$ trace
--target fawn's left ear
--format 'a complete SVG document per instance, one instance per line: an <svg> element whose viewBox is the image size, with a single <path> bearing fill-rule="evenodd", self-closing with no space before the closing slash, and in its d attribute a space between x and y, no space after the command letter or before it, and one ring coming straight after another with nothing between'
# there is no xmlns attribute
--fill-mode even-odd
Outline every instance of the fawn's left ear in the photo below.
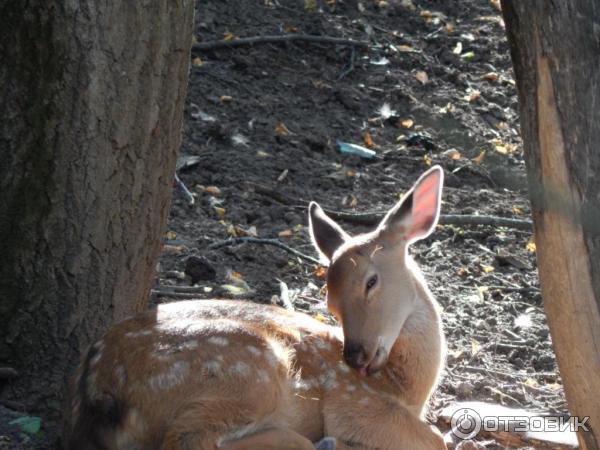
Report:
<svg viewBox="0 0 600 450"><path fill-rule="evenodd" d="M386 237L395 240L402 239L410 244L431 234L438 222L440 210L443 181L443 171L441 167L436 165L431 168L421 176L411 189L386 215L379 225L378 230Z"/></svg>
<svg viewBox="0 0 600 450"><path fill-rule="evenodd" d="M316 202L311 202L309 206L309 230L314 246L325 259L330 262L334 253L349 237L347 233L333 220L328 216Z"/></svg>

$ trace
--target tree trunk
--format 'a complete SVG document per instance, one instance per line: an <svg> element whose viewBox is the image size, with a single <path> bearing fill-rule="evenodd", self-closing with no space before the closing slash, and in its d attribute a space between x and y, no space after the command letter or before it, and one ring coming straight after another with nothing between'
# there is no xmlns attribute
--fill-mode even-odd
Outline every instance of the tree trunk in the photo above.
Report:
<svg viewBox="0 0 600 450"><path fill-rule="evenodd" d="M597 0L503 0L503 8L518 86L521 120L538 254L539 271L545 308L571 414L581 417L588 416L592 431L578 433L581 449L597 449L600 442L600 155L597 150L600 143L600 7Z"/></svg>
<svg viewBox="0 0 600 450"><path fill-rule="evenodd" d="M1 2L0 17L0 203L0 366L14 367L20 374L2 395L57 416L67 381L83 350L113 322L145 308L169 208L176 158L181 139L183 110L192 38L193 0L88 1L25 0Z"/></svg>

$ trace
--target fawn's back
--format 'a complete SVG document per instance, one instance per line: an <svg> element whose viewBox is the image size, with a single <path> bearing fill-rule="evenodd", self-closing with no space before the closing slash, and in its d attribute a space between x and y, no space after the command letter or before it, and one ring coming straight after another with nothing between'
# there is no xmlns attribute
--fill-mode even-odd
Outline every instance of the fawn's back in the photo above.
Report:
<svg viewBox="0 0 600 450"><path fill-rule="evenodd" d="M444 346L437 307L416 265L407 254L408 244L429 234L437 223L442 179L442 171L436 167L425 174L373 232L351 238L314 203L310 209L310 227L314 243L330 264L328 275L328 306L343 326L331 327L306 315L277 307L240 301L205 300L168 303L116 325L91 347L75 378L65 428L66 449L231 449L314 449L312 442L331 435L338 441L323 441L318 448L338 448L435 450L445 448L439 435L422 421L423 410L439 375Z"/></svg>

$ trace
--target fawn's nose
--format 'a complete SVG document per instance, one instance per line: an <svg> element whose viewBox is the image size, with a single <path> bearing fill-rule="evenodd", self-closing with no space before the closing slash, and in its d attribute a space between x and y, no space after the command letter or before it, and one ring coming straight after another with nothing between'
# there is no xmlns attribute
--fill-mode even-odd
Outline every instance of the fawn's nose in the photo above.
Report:
<svg viewBox="0 0 600 450"><path fill-rule="evenodd" d="M365 367L368 363L366 351L362 345L352 342L346 342L344 346L343 354L345 360L348 365L356 369L360 369Z"/></svg>

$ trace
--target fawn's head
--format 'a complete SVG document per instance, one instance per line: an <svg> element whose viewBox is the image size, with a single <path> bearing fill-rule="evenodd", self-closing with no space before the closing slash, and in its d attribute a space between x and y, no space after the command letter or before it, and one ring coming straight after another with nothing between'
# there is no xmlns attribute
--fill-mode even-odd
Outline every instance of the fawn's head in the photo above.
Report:
<svg viewBox="0 0 600 450"><path fill-rule="evenodd" d="M313 201L309 208L309 226L314 245L329 262L327 277L327 307L337 318L342 326L344 334L344 357L347 363L364 374L376 372L385 365L392 347L399 335L407 318L423 303L415 286L416 280L407 250L410 244L429 235L436 226L439 215L443 177L443 170L438 166L434 166L420 177L409 192L391 209L373 231L351 237Z"/></svg>

